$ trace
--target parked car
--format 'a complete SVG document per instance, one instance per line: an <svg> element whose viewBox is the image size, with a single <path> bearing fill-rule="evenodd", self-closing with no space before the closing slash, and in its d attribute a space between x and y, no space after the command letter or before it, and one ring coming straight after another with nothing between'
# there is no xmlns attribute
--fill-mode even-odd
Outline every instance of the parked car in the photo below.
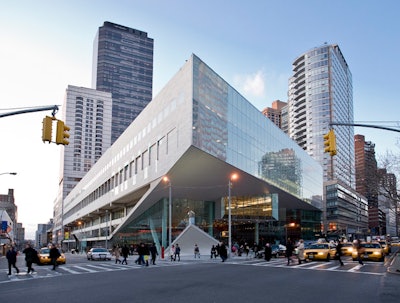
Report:
<svg viewBox="0 0 400 303"><path fill-rule="evenodd" d="M43 247L38 251L39 265L51 264L51 260L49 255L50 253L50 248L46 247ZM60 257L58 257L57 262L59 264L65 264L66 262L66 258L64 254L59 249L60 255Z"/></svg>
<svg viewBox="0 0 400 303"><path fill-rule="evenodd" d="M307 248L305 249L304 254L305 259L310 260L323 260L328 261L335 258L336 252L336 246L330 243L324 242L326 243L315 243L311 245Z"/></svg>
<svg viewBox="0 0 400 303"><path fill-rule="evenodd" d="M105 248L92 248L88 251L87 255L87 259L90 260L111 260L112 258L112 256L110 252Z"/></svg>
<svg viewBox="0 0 400 303"><path fill-rule="evenodd" d="M286 248L284 245L278 244L280 245L274 244L272 245L271 246L271 256L275 258L279 257L280 256L284 256L285 254ZM260 258L264 258L265 256L265 250L263 249L259 251L258 250L257 257Z"/></svg>
<svg viewBox="0 0 400 303"><path fill-rule="evenodd" d="M363 242L360 244L363 249L362 255L361 256L362 260L382 261L383 262L384 261L384 257L385 255L383 249L379 243L380 242ZM358 252L355 248L352 253L352 258L355 262L358 258Z"/></svg>

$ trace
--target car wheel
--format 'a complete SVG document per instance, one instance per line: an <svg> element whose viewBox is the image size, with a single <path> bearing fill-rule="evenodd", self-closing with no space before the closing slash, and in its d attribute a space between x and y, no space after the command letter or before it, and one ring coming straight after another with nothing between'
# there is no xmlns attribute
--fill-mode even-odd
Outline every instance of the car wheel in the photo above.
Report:
<svg viewBox="0 0 400 303"><path fill-rule="evenodd" d="M329 262L330 260L330 255L328 253L326 261Z"/></svg>

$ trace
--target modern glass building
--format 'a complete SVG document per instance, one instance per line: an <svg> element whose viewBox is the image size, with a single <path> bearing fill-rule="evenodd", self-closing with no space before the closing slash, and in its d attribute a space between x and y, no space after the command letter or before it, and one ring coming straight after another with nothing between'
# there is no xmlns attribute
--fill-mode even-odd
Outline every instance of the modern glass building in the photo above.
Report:
<svg viewBox="0 0 400 303"><path fill-rule="evenodd" d="M309 51L296 58L293 64L293 74L289 81L288 118L289 130L289 136L295 140L307 153L321 164L324 170L324 180L338 180L354 189L355 185L354 127L350 126L342 127L333 126L336 135L337 153L336 157L331 157L328 153L324 153L324 141L323 136L329 131L331 122L348 123L354 123L353 104L352 75L338 44L329 45L325 44Z"/></svg>
<svg viewBox="0 0 400 303"><path fill-rule="evenodd" d="M112 110L112 127L111 142L113 143L138 115L151 100L152 96L153 56L154 40L148 37L147 33L139 30L109 22L105 22L99 29L94 42L92 83L92 87L100 91L111 92L113 101Z"/></svg>
<svg viewBox="0 0 400 303"><path fill-rule="evenodd" d="M184 232L190 222L209 236L226 242L230 221L232 229L232 240L262 243L266 241L284 241L287 236L309 238L320 232L321 222L321 204L323 192L323 175L321 165L317 162L209 67L196 56L192 56L178 72L98 161L70 193L64 201L64 223L66 231L85 247L101 244L135 244L141 242L155 243L166 248ZM193 243L186 247L191 254ZM235 180L230 179L234 173L239 177ZM231 222L229 219L229 204L231 212ZM182 252L186 251L183 243Z"/></svg>

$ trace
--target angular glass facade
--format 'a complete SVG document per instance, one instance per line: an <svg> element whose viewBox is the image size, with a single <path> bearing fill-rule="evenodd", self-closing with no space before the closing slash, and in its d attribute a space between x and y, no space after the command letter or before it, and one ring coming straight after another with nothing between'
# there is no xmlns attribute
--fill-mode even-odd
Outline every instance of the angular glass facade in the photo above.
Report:
<svg viewBox="0 0 400 303"><path fill-rule="evenodd" d="M197 57L194 57L193 68L193 144L208 153L252 175L278 187L303 200L311 202L315 199L320 200L322 196L321 166L311 158L292 140L233 88Z"/></svg>
<svg viewBox="0 0 400 303"><path fill-rule="evenodd" d="M228 197L231 190L232 236L234 240L245 239L256 242L260 239L282 239L286 236L283 226L288 222L297 222L296 237L320 232L320 207L322 194L322 167L292 140L194 54L111 147L66 199L65 221L71 226L72 233L90 241L90 245L99 245L107 235L109 243L118 244L154 243L167 248L186 227L190 227L188 213L194 212L194 224L209 235L217 239L225 239L228 229ZM233 171L240 172L240 181L232 187L228 186L228 179ZM163 176L168 176L170 184L163 182ZM170 224L172 237L168 235ZM169 222L169 209L172 215ZM295 232L294 228L286 233Z"/></svg>

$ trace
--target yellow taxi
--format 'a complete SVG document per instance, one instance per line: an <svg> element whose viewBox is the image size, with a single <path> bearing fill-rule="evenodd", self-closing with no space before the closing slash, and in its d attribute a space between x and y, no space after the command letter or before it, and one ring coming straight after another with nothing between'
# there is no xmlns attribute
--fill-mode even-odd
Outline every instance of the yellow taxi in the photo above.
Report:
<svg viewBox="0 0 400 303"><path fill-rule="evenodd" d="M400 241L398 240L393 241L391 242L391 246L400 246Z"/></svg>
<svg viewBox="0 0 400 303"><path fill-rule="evenodd" d="M379 242L385 254L385 255L389 255L391 251L391 248L389 243L385 240L380 240L377 242Z"/></svg>
<svg viewBox="0 0 400 303"><path fill-rule="evenodd" d="M46 247L42 248L38 251L39 263L37 264L42 265L47 264L51 264L51 260L49 255L50 253L50 248ZM60 256L57 260L57 263L60 264L65 264L66 262L66 258L64 254L60 250Z"/></svg>
<svg viewBox="0 0 400 303"><path fill-rule="evenodd" d="M335 258L336 252L336 246L330 243L314 243L307 247L304 251L304 255L305 259L310 260L323 260L328 261Z"/></svg>
<svg viewBox="0 0 400 303"><path fill-rule="evenodd" d="M361 259L364 260L380 261L384 261L385 254L383 249L379 242L363 242L359 245L361 245ZM357 249L354 249L352 253L352 258L354 262L358 259L358 253Z"/></svg>
<svg viewBox="0 0 400 303"><path fill-rule="evenodd" d="M343 243L342 246L341 251L343 256L352 256L352 254L354 247L353 249L353 244L348 242L347 243Z"/></svg>

